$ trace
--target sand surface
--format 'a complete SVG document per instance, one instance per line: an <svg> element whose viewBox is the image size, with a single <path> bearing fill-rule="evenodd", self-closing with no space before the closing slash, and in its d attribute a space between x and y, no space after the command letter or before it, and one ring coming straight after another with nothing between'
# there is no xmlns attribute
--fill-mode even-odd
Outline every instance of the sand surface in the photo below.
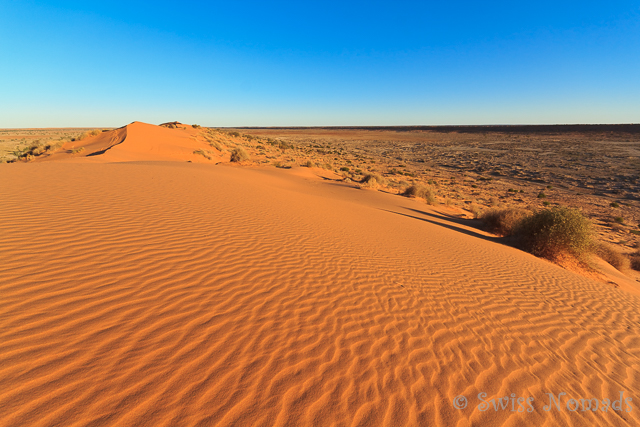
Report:
<svg viewBox="0 0 640 427"><path fill-rule="evenodd" d="M491 237L417 201L317 177L313 169L248 168L184 162L190 148L182 139L154 146L148 132L112 148L110 157L0 165L0 426L167 425L274 426L546 426L640 426L640 298L633 293L573 273L548 262L495 242ZM566 406L568 398L618 399L622 390L633 410L569 411ZM508 396L534 397L533 412L504 409L479 411L477 394L484 392L487 400ZM546 393L563 394L561 408L542 409L550 400ZM469 406L461 410L454 409L453 398L466 395Z"/></svg>

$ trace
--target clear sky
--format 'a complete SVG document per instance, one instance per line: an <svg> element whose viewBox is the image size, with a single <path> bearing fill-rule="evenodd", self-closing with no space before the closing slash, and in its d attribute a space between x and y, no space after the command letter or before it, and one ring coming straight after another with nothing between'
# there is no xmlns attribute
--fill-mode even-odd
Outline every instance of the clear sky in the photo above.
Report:
<svg viewBox="0 0 640 427"><path fill-rule="evenodd" d="M0 0L0 127L119 126L136 120L155 123L175 120L209 126L392 125L551 123L640 123L640 1L359 1L153 1L58 1Z"/></svg>

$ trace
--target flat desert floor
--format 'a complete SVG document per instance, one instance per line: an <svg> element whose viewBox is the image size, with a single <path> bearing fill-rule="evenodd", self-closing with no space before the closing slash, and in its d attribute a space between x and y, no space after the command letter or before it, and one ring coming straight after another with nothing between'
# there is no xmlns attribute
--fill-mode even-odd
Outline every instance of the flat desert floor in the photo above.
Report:
<svg viewBox="0 0 640 427"><path fill-rule="evenodd" d="M231 164L221 141L196 128L170 129L138 123L86 138L82 152L65 144L60 151L27 163L0 164L0 425L5 426L500 426L640 426L640 295L636 282L621 274L617 286L579 274L504 244L500 239L483 231L452 206L435 206L387 192L361 188L352 180L322 167L274 167L259 160ZM252 157L270 160L272 145L253 143Z"/></svg>

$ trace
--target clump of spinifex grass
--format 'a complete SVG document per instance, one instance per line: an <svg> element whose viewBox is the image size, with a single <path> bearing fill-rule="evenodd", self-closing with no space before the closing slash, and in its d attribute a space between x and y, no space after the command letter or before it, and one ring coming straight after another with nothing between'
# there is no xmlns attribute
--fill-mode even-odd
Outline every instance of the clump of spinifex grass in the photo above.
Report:
<svg viewBox="0 0 640 427"><path fill-rule="evenodd" d="M38 141L21 150L17 150L12 153L17 158L14 160L24 160L28 161L34 158L42 155L48 153L52 152L56 150L62 146L62 142L50 143L42 143Z"/></svg>
<svg viewBox="0 0 640 427"><path fill-rule="evenodd" d="M360 186L364 188L378 188L378 186L383 186L388 184L388 180L382 176L378 174L372 173L367 173L360 181Z"/></svg>
<svg viewBox="0 0 640 427"><path fill-rule="evenodd" d="M241 147L237 147L232 150L230 160L232 162L240 162L249 160L249 156L245 150Z"/></svg>
<svg viewBox="0 0 640 427"><path fill-rule="evenodd" d="M433 205L437 204L437 200L435 194L435 192L432 187L428 187L416 184L415 184L406 188L402 194L403 196L410 197L419 197L424 199L429 205Z"/></svg>
<svg viewBox="0 0 640 427"><path fill-rule="evenodd" d="M98 129L94 129L94 130L84 132L79 136L76 138L74 139L78 141L79 141L87 138L92 136L96 136L102 133L102 130Z"/></svg>
<svg viewBox="0 0 640 427"><path fill-rule="evenodd" d="M513 234L523 218L527 216L528 212L526 210L513 208L497 209L494 208L487 211L480 215L480 219L486 224L488 229L490 232L504 236L509 236Z"/></svg>
<svg viewBox="0 0 640 427"><path fill-rule="evenodd" d="M201 155L207 159L210 160L212 160L212 157L205 151L201 149L193 151L193 154L196 154Z"/></svg>

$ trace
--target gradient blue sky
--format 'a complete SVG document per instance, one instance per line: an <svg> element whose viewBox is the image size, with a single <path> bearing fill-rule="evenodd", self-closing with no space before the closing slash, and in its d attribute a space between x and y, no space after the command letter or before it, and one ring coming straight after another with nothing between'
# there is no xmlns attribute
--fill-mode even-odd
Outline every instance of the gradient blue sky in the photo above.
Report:
<svg viewBox="0 0 640 427"><path fill-rule="evenodd" d="M640 1L564 1L507 2L453 1L341 2L281 1L167 2L113 1L97 4L87 1L0 1L0 127L95 126L120 126L136 120L154 123L174 120L211 126L358 125L554 123L640 123Z"/></svg>

